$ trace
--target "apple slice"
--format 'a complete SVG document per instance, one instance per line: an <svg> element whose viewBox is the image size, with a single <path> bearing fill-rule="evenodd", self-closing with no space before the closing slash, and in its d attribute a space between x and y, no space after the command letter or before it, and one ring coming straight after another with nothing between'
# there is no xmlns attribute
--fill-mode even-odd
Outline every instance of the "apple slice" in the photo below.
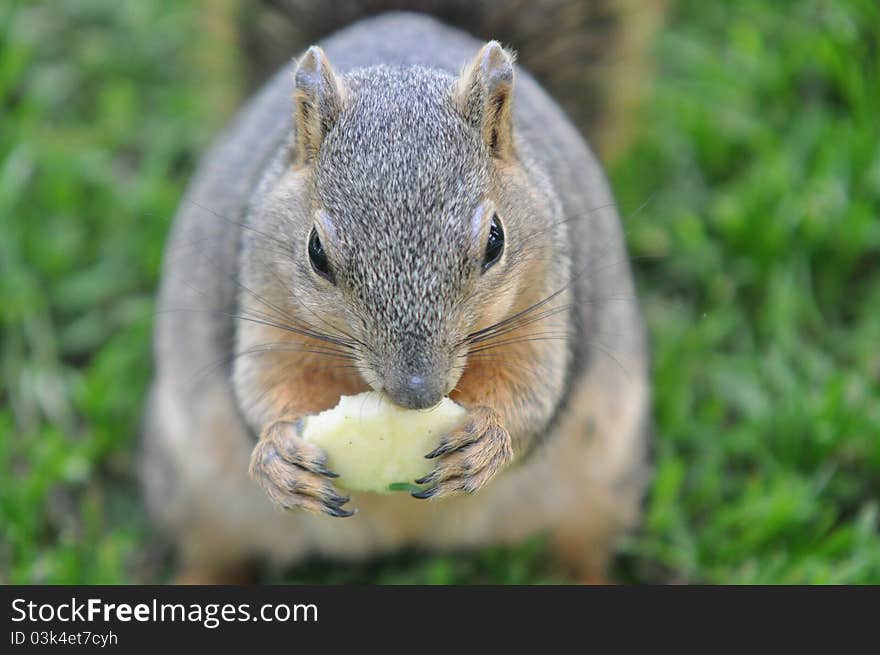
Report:
<svg viewBox="0 0 880 655"><path fill-rule="evenodd" d="M435 464L424 456L439 446L441 438L458 425L465 418L466 410L447 397L430 410L410 410L399 407L382 394L371 391L352 396L342 396L335 408L304 418L303 438L319 446L328 456L328 468L341 476L334 482L339 486L354 491L368 491L382 493L413 488L413 481L428 474Z"/></svg>

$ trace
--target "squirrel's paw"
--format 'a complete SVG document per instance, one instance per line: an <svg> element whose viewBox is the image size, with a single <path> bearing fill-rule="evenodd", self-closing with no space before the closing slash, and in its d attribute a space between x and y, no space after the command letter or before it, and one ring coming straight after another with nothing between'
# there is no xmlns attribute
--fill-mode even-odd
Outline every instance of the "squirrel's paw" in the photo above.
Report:
<svg viewBox="0 0 880 655"><path fill-rule="evenodd" d="M286 420L273 423L266 429L252 452L249 469L249 476L256 481L274 503L286 509L299 508L315 513L323 513L336 517L349 517L355 512L341 508L351 498L340 495L328 478L339 477L326 468L326 456L319 448L303 440L299 433L299 422Z"/></svg>
<svg viewBox="0 0 880 655"><path fill-rule="evenodd" d="M482 487L497 473L512 461L513 453L510 435L501 423L499 414L489 407L477 407L469 412L468 416L462 425L442 440L439 446L425 457L431 459L438 458L438 464L430 474L416 481L416 483L430 485L427 489L411 493L416 498L423 499L475 492Z"/></svg>

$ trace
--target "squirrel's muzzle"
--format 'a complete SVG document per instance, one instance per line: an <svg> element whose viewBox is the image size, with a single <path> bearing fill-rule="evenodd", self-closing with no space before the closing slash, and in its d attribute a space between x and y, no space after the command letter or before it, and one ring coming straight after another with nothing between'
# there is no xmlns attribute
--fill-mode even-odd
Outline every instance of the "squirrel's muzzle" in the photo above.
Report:
<svg viewBox="0 0 880 655"><path fill-rule="evenodd" d="M446 387L446 381L445 376L431 375L423 371L404 371L397 375L389 376L385 385L385 392L396 404L409 409L427 409L439 403L445 395Z"/></svg>

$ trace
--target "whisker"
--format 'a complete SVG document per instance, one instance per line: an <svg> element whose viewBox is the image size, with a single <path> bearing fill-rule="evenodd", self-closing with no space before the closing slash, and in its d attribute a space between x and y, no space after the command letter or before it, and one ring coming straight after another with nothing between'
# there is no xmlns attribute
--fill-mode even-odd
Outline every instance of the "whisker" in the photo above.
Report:
<svg viewBox="0 0 880 655"><path fill-rule="evenodd" d="M540 301L516 313L511 316L485 328L478 330L467 335L466 337L459 345L470 342L479 337L496 329L507 325L521 317L545 305L564 292L568 285L554 292Z"/></svg>
<svg viewBox="0 0 880 655"><path fill-rule="evenodd" d="M259 295L236 278L230 275L232 281L241 289L250 294L260 302L270 308L277 312L277 317L286 320L290 319L285 312ZM311 333L309 336L323 340L331 341L337 345L349 346L353 345L348 340L324 334L313 329L308 328L314 328L303 321ZM288 325L287 327L293 327Z"/></svg>
<svg viewBox="0 0 880 655"><path fill-rule="evenodd" d="M478 338L470 340L469 344L481 343L495 337L503 335L523 328L527 326L546 319L563 312L573 307L573 304L566 304L546 311L534 316L524 317L520 320L488 333L482 335Z"/></svg>
<svg viewBox="0 0 880 655"><path fill-rule="evenodd" d="M289 244L274 236L265 232L259 230L247 223L241 221L237 221L226 216L190 198L184 200L204 211L207 211L215 217L241 229L248 230L278 245L285 251L289 252L291 248Z"/></svg>
<svg viewBox="0 0 880 655"><path fill-rule="evenodd" d="M355 361L356 357L346 352L329 349L301 347L289 342L272 342L270 343L260 344L242 351L238 351L209 364L196 371L191 378L193 384L199 381L212 372L222 367L228 366L240 358L245 356L273 352L301 352L320 355L329 359L338 359Z"/></svg>
<svg viewBox="0 0 880 655"><path fill-rule="evenodd" d="M304 303L299 301L295 298L291 298L297 305L307 311L332 331L339 333L353 344L357 344L367 351L372 351L369 345L363 341L355 337L346 331L338 327L334 326L320 316L313 310ZM276 271L274 275L280 284L283 284Z"/></svg>
<svg viewBox="0 0 880 655"><path fill-rule="evenodd" d="M272 344L267 344L259 345L237 353L233 356L238 357L250 354L263 354L271 352L299 352L326 356L330 358L356 361L357 357L349 353L332 349L298 347L294 344L290 344L286 342L279 342Z"/></svg>
<svg viewBox="0 0 880 655"><path fill-rule="evenodd" d="M226 317L258 324L322 341L343 347L352 350L357 350L356 345L350 343L346 340L337 338L305 328L301 328L271 320L268 315L249 316L245 314L237 314L226 312L207 310L181 308L161 310L156 314L175 312L190 312L201 313L218 317Z"/></svg>
<svg viewBox="0 0 880 655"><path fill-rule="evenodd" d="M609 357L619 366L621 370L627 378L632 378L631 373L607 347L594 340L587 340L588 345L598 347L603 353Z"/></svg>
<svg viewBox="0 0 880 655"><path fill-rule="evenodd" d="M557 341L566 340L572 336L569 334L558 334L560 335L533 337L520 337L482 346L469 352L470 354L483 352L489 350L496 349L502 347L531 342L546 341Z"/></svg>
<svg viewBox="0 0 880 655"><path fill-rule="evenodd" d="M291 256L291 249L289 244L244 222L236 221L225 216L216 211L193 200L189 200L190 203L211 214L219 219L241 228L252 232L279 246L278 250L269 248L268 251L287 256ZM241 289L250 294L261 303L278 313L278 318L291 319L282 309L271 303L235 278L231 277L232 281ZM368 345L337 327L331 325L325 320L320 317L309 307L293 298L297 305L308 311L320 321L332 330L341 334L353 343L356 343L365 348L369 349Z"/></svg>
<svg viewBox="0 0 880 655"><path fill-rule="evenodd" d="M296 327L290 324L291 318L284 310L268 300L243 283L239 278L231 274L225 274L226 278L242 291L248 294L271 311L265 312L253 311L256 317L263 320L266 325L282 329L344 347L356 349L356 340L349 338L344 338L326 334L318 330L307 322L300 319L294 319L305 327ZM245 315L226 314L226 316L248 320L253 318ZM219 272L223 270L216 262L211 262ZM203 295L204 293L187 284L190 288ZM367 344L360 343L363 348ZM211 209L205 208L208 212ZM271 239L268 235L263 235Z"/></svg>
<svg viewBox="0 0 880 655"><path fill-rule="evenodd" d="M599 211L606 209L617 207L617 203L613 201L588 209L583 212L577 213L549 224L542 228L533 232L528 233L524 238L529 240L541 235L561 225L586 218Z"/></svg>

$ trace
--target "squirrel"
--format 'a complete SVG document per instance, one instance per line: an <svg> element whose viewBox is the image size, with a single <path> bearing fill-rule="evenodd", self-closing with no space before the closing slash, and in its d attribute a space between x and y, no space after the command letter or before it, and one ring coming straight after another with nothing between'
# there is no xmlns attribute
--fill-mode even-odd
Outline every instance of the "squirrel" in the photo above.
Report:
<svg viewBox="0 0 880 655"><path fill-rule="evenodd" d="M291 565L313 554L344 560L367 558L411 547L426 550L461 550L548 534L564 567L579 581L603 581L618 538L636 524L649 475L650 394L648 348L616 207L599 162L557 104L498 41L482 42L425 14L390 12L362 19L314 45L265 83L205 157L175 217L163 264L154 339L155 369L143 429L140 469L149 510L176 542L182 582L238 581L255 559ZM441 440L423 490L411 493L342 495L320 449L301 438L301 418L334 407L341 397L372 389L404 408L428 409L447 395L468 411L464 421Z"/></svg>

